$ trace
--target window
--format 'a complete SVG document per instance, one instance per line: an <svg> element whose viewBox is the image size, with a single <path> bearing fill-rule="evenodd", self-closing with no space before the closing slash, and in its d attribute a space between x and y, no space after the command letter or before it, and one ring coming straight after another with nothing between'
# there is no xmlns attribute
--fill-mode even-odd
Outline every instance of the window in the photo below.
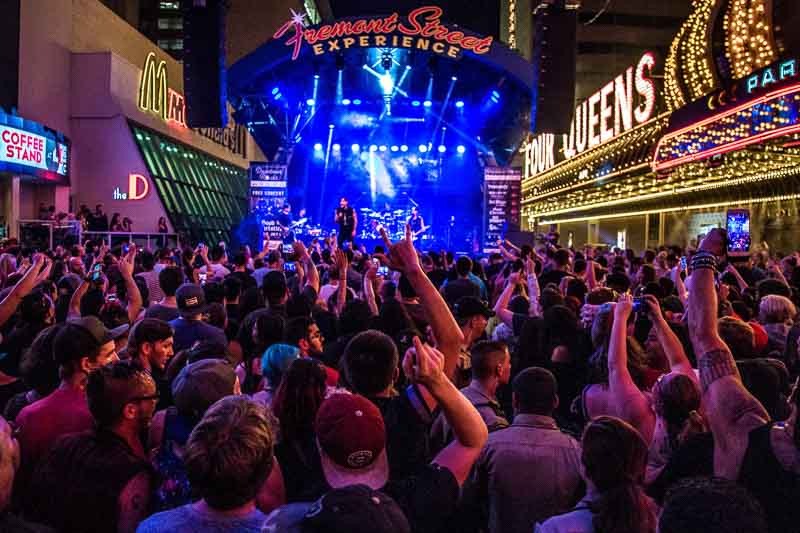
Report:
<svg viewBox="0 0 800 533"><path fill-rule="evenodd" d="M179 17L172 17L168 18L158 18L158 29L163 30L178 30L183 29L183 19Z"/></svg>
<svg viewBox="0 0 800 533"><path fill-rule="evenodd" d="M180 2L178 1L160 1L159 4L159 8L162 10L179 10L180 8Z"/></svg>
<svg viewBox="0 0 800 533"><path fill-rule="evenodd" d="M183 50L183 39L158 39L157 44L161 49L166 51L175 50Z"/></svg>

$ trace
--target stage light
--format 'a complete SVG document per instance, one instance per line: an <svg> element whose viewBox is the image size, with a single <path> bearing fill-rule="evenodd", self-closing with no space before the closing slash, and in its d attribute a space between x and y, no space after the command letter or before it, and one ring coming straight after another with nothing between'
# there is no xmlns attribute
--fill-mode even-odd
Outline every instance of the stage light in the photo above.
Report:
<svg viewBox="0 0 800 533"><path fill-rule="evenodd" d="M374 144L370 146L370 152L374 152L377 151L378 147Z"/></svg>
<svg viewBox="0 0 800 533"><path fill-rule="evenodd" d="M312 106L312 108L315 104L315 100L312 98L308 98L306 102L308 106Z"/></svg>
<svg viewBox="0 0 800 533"><path fill-rule="evenodd" d="M273 96L279 93L280 91L281 90L277 87L274 87L271 92L271 93Z"/></svg>
<svg viewBox="0 0 800 533"><path fill-rule="evenodd" d="M408 146L404 144L400 146L400 151L403 152L407 152L408 150Z"/></svg>
<svg viewBox="0 0 800 533"><path fill-rule="evenodd" d="M464 154L466 150L465 146L461 145L458 145L457 148L457 152L460 154Z"/></svg>
<svg viewBox="0 0 800 533"><path fill-rule="evenodd" d="M425 153L429 150L428 149L427 145L421 144L419 147L419 152L421 153Z"/></svg>
<svg viewBox="0 0 800 533"><path fill-rule="evenodd" d="M460 109L464 107L464 102L460 100L459 100L455 102L455 107Z"/></svg>
<svg viewBox="0 0 800 533"><path fill-rule="evenodd" d="M323 147L322 143L315 143L314 146L314 150L317 151L322 151Z"/></svg>
<svg viewBox="0 0 800 533"><path fill-rule="evenodd" d="M349 99L343 99L341 103L346 106L347 106L351 104L351 100Z"/></svg>
<svg viewBox="0 0 800 533"><path fill-rule="evenodd" d="M339 143L336 143L332 145L332 149L335 151L340 151L341 147Z"/></svg>
<svg viewBox="0 0 800 533"><path fill-rule="evenodd" d="M455 81L453 82L457 81L458 78L456 76L452 76L451 79L451 81Z"/></svg>
<svg viewBox="0 0 800 533"><path fill-rule="evenodd" d="M423 104L424 107L429 108L432 106L432 101L430 100L425 100Z"/></svg>
<svg viewBox="0 0 800 533"><path fill-rule="evenodd" d="M421 104L422 103L418 100L413 100L411 103L412 106L415 107L419 107Z"/></svg>
<svg viewBox="0 0 800 533"><path fill-rule="evenodd" d="M499 92L496 90L492 90L490 94L490 98L492 102L492 103L496 104L500 102L501 97Z"/></svg>
<svg viewBox="0 0 800 533"><path fill-rule="evenodd" d="M394 89L394 80L390 74L387 72L381 76L379 81L384 94L385 95L391 95Z"/></svg>
<svg viewBox="0 0 800 533"><path fill-rule="evenodd" d="M329 124L329 129L332 130L336 127L335 126L334 124Z"/></svg>
<svg viewBox="0 0 800 533"><path fill-rule="evenodd" d="M314 77L315 80L317 80L321 77L320 76L319 74L315 74Z"/></svg>
<svg viewBox="0 0 800 533"><path fill-rule="evenodd" d="M443 145L439 145L438 148L438 152L441 153L445 153L446 151L446 147Z"/></svg>
<svg viewBox="0 0 800 533"><path fill-rule="evenodd" d="M356 153L360 151L360 145L355 143L351 145L351 151L355 153Z"/></svg>
<svg viewBox="0 0 800 533"><path fill-rule="evenodd" d="M356 106L361 105L362 101L359 99L355 99L351 102Z"/></svg>
<svg viewBox="0 0 800 533"><path fill-rule="evenodd" d="M380 145L379 149L381 152L385 152L387 150L387 146L385 145Z"/></svg>
<svg viewBox="0 0 800 533"><path fill-rule="evenodd" d="M392 145L390 149L392 152L396 152L399 151L399 147L396 145Z"/></svg>

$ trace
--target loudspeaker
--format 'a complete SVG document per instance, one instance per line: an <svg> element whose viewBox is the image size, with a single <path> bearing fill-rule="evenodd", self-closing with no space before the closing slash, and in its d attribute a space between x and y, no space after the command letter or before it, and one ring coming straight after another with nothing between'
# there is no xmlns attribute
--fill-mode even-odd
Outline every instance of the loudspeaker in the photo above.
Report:
<svg viewBox="0 0 800 533"><path fill-rule="evenodd" d="M227 99L225 39L226 0L184 0L184 57L183 61L184 89L186 104L186 122L189 127L203 127L222 128L226 126L228 117L227 106Z"/></svg>
<svg viewBox="0 0 800 533"><path fill-rule="evenodd" d="M533 54L534 82L531 119L531 132L536 133L564 134L568 133L574 110L577 50L577 9L565 9L561 1L541 7L534 15L534 32Z"/></svg>

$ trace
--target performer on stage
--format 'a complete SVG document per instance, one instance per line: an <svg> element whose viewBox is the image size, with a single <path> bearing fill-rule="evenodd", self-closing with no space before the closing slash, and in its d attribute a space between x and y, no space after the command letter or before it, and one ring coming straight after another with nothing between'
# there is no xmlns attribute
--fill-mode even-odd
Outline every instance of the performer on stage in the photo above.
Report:
<svg viewBox="0 0 800 533"><path fill-rule="evenodd" d="M353 242L358 224L357 212L349 205L349 200L345 197L340 198L340 206L335 211L335 222L339 227L337 238L338 245L341 248L345 242Z"/></svg>
<svg viewBox="0 0 800 533"><path fill-rule="evenodd" d="M411 213L411 217L407 221L407 223L410 227L412 234L412 240L415 240L428 229L425 224L422 216L420 215L417 207L413 205Z"/></svg>
<svg viewBox="0 0 800 533"><path fill-rule="evenodd" d="M283 232L283 244L290 244L295 241L295 237L292 224L291 206L287 201L283 206L281 211L278 215L276 219Z"/></svg>

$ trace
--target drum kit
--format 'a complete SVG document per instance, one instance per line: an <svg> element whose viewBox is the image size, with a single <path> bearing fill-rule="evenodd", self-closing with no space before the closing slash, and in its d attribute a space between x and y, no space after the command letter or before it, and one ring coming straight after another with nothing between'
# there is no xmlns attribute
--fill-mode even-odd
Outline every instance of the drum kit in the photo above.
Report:
<svg viewBox="0 0 800 533"><path fill-rule="evenodd" d="M364 207L359 209L359 227L360 231L358 237L361 239L381 239L380 229L383 228L391 240L398 240L404 238L405 234L405 227L406 221L411 217L411 211L402 209L388 210L379 211Z"/></svg>

